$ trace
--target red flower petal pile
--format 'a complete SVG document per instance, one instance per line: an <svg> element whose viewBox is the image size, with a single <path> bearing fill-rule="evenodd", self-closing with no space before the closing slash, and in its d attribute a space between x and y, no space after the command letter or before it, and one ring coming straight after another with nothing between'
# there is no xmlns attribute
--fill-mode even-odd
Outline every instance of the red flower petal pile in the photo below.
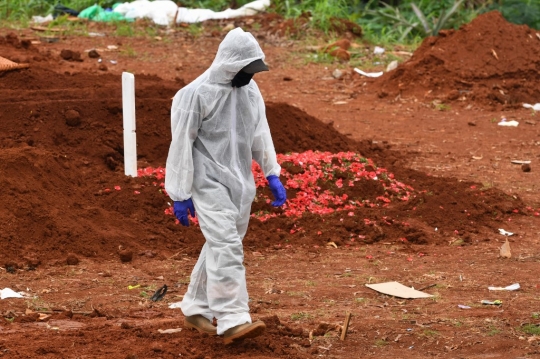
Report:
<svg viewBox="0 0 540 359"><path fill-rule="evenodd" d="M349 211L348 215L354 214L351 210L360 207L383 207L388 206L392 199L396 198L403 201L407 201L415 189L394 179L394 175L383 168L377 168L371 159L364 158L360 154L352 152L341 152L336 154L328 152L308 151L302 153L278 154L278 162L282 166L281 179L287 189L296 191L296 195L290 196L283 208L282 214L259 211L251 215L262 221L281 215L299 218L306 212L323 215L345 210ZM349 197L345 194L339 195L332 188L339 190L345 186L354 187L360 180L370 180L379 181L385 190L385 195L376 197L375 203L365 200L357 200ZM267 187L267 182L258 164L254 162L252 168L257 188ZM259 190L256 200L261 200L268 203L272 199ZM345 179L335 177L338 173L347 175ZM320 186L324 183L330 184L329 189L324 189ZM289 171L293 167L300 167L300 171Z"/></svg>
<svg viewBox="0 0 540 359"><path fill-rule="evenodd" d="M285 188L289 190L287 203L283 205L281 213L272 213L265 211L258 211L251 216L263 221L273 217L282 216L300 218L304 213L309 212L321 215L333 213L337 211L347 211L347 216L354 216L354 209L361 207L387 207L393 199L407 201L414 189L410 186L396 180L393 174L382 168L377 168L371 159L365 158L355 152L344 152L336 153L312 151L307 151L302 153L278 154L277 158L278 162L282 167L281 178ZM383 187L385 191L384 195L376 197L374 202L349 198L347 194L336 194L339 190L346 186L353 187L363 180L378 181ZM256 185L258 189L255 201L269 203L273 200L262 189L269 184L257 163L253 162L252 167ZM138 170L138 176L154 176L159 182L153 182L154 186L159 186L162 193L167 194L164 188L165 168L160 167L156 168L147 167ZM172 206L164 210L166 215L173 215ZM301 170L292 170L294 167Z"/></svg>

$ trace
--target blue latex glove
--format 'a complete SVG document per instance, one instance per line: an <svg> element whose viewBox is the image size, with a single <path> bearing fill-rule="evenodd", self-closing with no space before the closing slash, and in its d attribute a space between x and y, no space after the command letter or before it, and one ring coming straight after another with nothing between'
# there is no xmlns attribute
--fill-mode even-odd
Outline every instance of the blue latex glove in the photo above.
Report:
<svg viewBox="0 0 540 359"><path fill-rule="evenodd" d="M280 181L278 176L274 175L272 175L267 177L270 189L275 199L275 201L271 203L273 207L278 207L282 206L285 202L287 198L286 193L286 191L284 187Z"/></svg>
<svg viewBox="0 0 540 359"><path fill-rule="evenodd" d="M173 210L176 217L180 222L184 226L189 227L188 212L193 217L195 217L195 211L193 203L191 198L183 201L175 201L173 205Z"/></svg>

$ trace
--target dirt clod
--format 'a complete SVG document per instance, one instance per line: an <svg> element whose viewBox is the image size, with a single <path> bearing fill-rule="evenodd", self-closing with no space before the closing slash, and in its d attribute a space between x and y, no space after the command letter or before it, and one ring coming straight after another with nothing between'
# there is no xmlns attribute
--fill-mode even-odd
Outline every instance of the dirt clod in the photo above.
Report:
<svg viewBox="0 0 540 359"><path fill-rule="evenodd" d="M67 256L66 263L69 265L75 265L79 264L80 261L78 257L74 254L70 254Z"/></svg>
<svg viewBox="0 0 540 359"><path fill-rule="evenodd" d="M89 59L90 58L99 58L100 56L99 52L97 50L93 49L88 52Z"/></svg>
<svg viewBox="0 0 540 359"><path fill-rule="evenodd" d="M119 255L121 262L125 263L130 262L132 261L133 257L133 251L125 249L119 251Z"/></svg>
<svg viewBox="0 0 540 359"><path fill-rule="evenodd" d="M76 127L80 125L81 123L81 116L79 112L79 111L71 109L70 109L66 111L64 115L66 124L71 127Z"/></svg>
<svg viewBox="0 0 540 359"><path fill-rule="evenodd" d="M83 61L81 57L81 53L77 51L73 51L68 49L63 49L62 51L61 49L60 56L61 58L67 61Z"/></svg>

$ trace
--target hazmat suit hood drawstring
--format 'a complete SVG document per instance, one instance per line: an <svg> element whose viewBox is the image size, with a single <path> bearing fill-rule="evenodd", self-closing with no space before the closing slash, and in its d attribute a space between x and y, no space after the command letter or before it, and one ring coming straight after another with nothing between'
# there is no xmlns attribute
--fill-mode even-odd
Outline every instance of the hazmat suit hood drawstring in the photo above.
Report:
<svg viewBox="0 0 540 359"><path fill-rule="evenodd" d="M229 32L219 46L215 59L209 69L209 81L213 83L218 83L223 84L230 83L236 74L243 68L256 60L264 60L265 56L262 50L256 40L251 33L245 32L240 28L235 28Z"/></svg>

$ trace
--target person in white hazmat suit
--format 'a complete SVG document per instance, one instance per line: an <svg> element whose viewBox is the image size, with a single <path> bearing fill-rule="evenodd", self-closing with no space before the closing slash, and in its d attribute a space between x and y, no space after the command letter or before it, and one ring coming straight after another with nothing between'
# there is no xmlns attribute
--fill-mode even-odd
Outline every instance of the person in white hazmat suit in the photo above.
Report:
<svg viewBox="0 0 540 359"><path fill-rule="evenodd" d="M189 286L180 306L185 317L184 326L211 335L222 335L225 344L260 335L265 329L265 324L261 321L252 322L249 312L245 273L242 241L247 230L251 206L256 191L252 170L252 158L260 165L266 177L275 200L272 205L278 207L286 202L286 191L279 179L281 168L278 163L265 112L265 105L258 87L251 79L255 73L268 70L262 50L253 36L239 27L229 32L219 46L215 59L209 69L177 93L172 101L171 120L172 139L166 165L165 189L173 201L174 213L182 225L189 226L188 215L197 216L203 234L206 240L192 273ZM217 328L211 323L215 317L217 321Z"/></svg>

